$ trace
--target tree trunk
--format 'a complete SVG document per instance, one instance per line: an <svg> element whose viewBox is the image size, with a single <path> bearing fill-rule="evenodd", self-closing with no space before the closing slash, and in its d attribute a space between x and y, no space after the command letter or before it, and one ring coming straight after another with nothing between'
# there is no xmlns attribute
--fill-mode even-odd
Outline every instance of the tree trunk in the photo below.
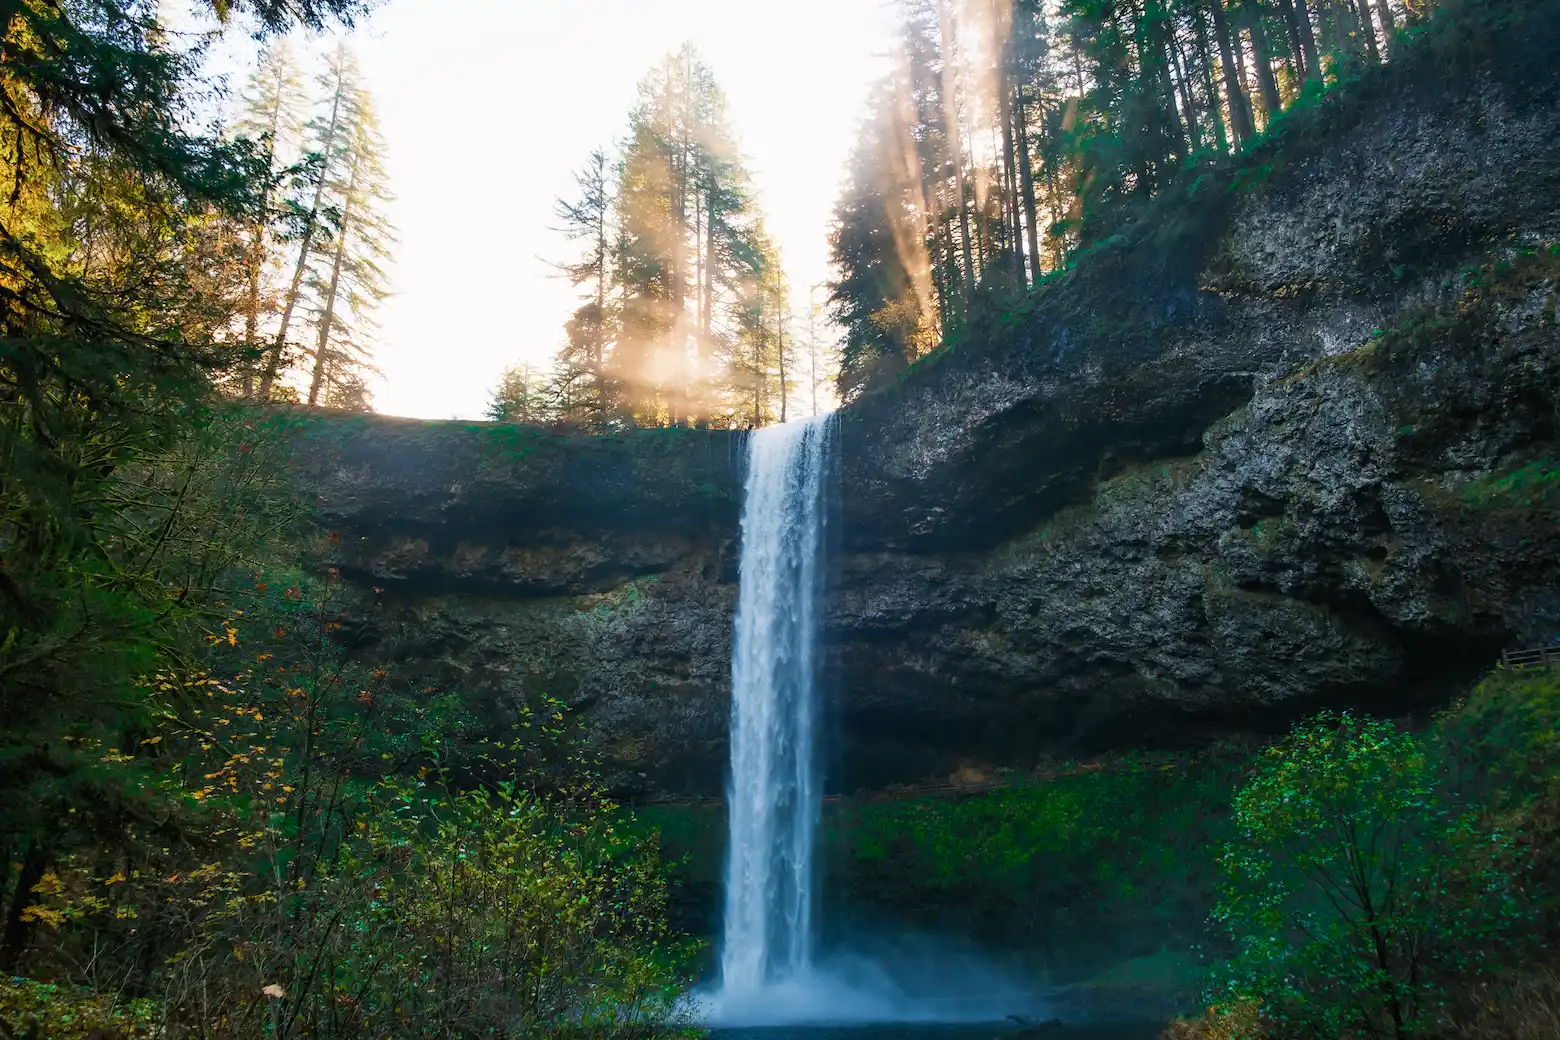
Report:
<svg viewBox="0 0 1560 1040"><path fill-rule="evenodd" d="M1295 15L1295 27L1298 34L1305 62L1307 81L1318 82L1322 79L1322 70L1315 39L1311 24L1310 12L1306 0L1293 0Z"/></svg>
<svg viewBox="0 0 1560 1040"><path fill-rule="evenodd" d="M1173 79L1178 85L1188 133L1190 146L1193 153L1201 151L1203 146L1202 135L1196 108L1192 93L1192 86L1181 51L1180 42L1172 26L1172 31L1167 34L1167 46L1172 65Z"/></svg>
<svg viewBox="0 0 1560 1040"><path fill-rule="evenodd" d="M761 404L763 395L767 388L767 380L765 375L764 340L765 336L762 312L762 294L760 289L759 298L759 311L754 346L754 402L752 428L757 430L761 425Z"/></svg>
<svg viewBox="0 0 1560 1040"><path fill-rule="evenodd" d="M675 223L672 230L671 285L671 308L672 326L670 332L673 370L668 396L668 424L673 427L681 426L684 407L689 396L687 365L686 322L687 280L685 245L687 214L687 182L689 150L687 135L688 112L685 107L682 113L678 147L671 187L673 194L670 207ZM685 73L685 84L692 78L690 71Z"/></svg>
<svg viewBox="0 0 1560 1040"><path fill-rule="evenodd" d="M48 862L48 857L41 842L35 838L30 840L22 860L18 877L5 918L3 933L0 933L0 970L9 975L15 975L34 926L23 920L24 909L32 901L32 890L42 878Z"/></svg>
<svg viewBox="0 0 1560 1040"><path fill-rule="evenodd" d="M1030 263L1030 284L1037 284L1042 274L1042 260L1039 245L1036 198L1023 91L1021 83L1017 88L1015 111L1023 208L1027 226L1028 244Z"/></svg>
<svg viewBox="0 0 1560 1040"><path fill-rule="evenodd" d="M1212 73L1213 57L1207 23L1203 17L1201 7L1194 7L1193 12L1199 56L1198 66L1201 71L1204 94L1209 104L1208 111L1212 121L1217 148L1222 153L1229 151L1229 142L1222 110Z"/></svg>
<svg viewBox="0 0 1560 1040"><path fill-rule="evenodd" d="M1246 56L1246 42L1239 24L1232 24L1231 28L1236 66L1237 80L1242 94L1248 126L1249 133L1255 135L1256 129L1253 100L1254 95L1247 69Z"/></svg>
<svg viewBox="0 0 1560 1040"><path fill-rule="evenodd" d="M1053 163L1045 166L1047 178L1048 208L1053 230L1061 223L1062 219L1060 188ZM1052 231L1054 266L1059 269L1065 265L1067 260L1065 232L1059 233Z"/></svg>
<svg viewBox="0 0 1560 1040"><path fill-rule="evenodd" d="M715 226L717 215L714 175L712 170L708 175L705 211L705 244L704 283L701 287L702 296L701 313L701 365L708 372L712 367L712 328L713 286L715 275Z"/></svg>
<svg viewBox="0 0 1560 1040"><path fill-rule="evenodd" d="M1396 25L1393 13L1387 0L1377 0L1377 9L1383 35L1382 58L1390 58L1396 41Z"/></svg>
<svg viewBox="0 0 1560 1040"><path fill-rule="evenodd" d="M318 221L319 212L330 170L330 155L339 127L339 119L343 90L341 81L338 77L331 115L322 149L323 163L311 207L306 219L297 262L286 299L279 329L275 338L257 396L266 401L279 371L286 344L286 337L296 305Z"/></svg>
<svg viewBox="0 0 1560 1040"><path fill-rule="evenodd" d="M1011 93L1007 82L1006 63L1004 59L999 110L1004 174L1001 195L1006 216L1005 233L1012 251L1012 270L1018 285L1023 285L1025 281L1025 266L1021 237L1022 231L1019 213L1016 168L1012 127L1012 114Z"/></svg>
<svg viewBox="0 0 1560 1040"><path fill-rule="evenodd" d="M784 317L785 309L782 301L777 300L777 353L779 376L780 420L783 425L787 420L787 391L784 334Z"/></svg>
<svg viewBox="0 0 1560 1040"><path fill-rule="evenodd" d="M1374 26L1372 20L1369 0L1356 0L1357 13L1367 53L1372 62L1380 62L1380 56Z"/></svg>
<svg viewBox="0 0 1560 1040"><path fill-rule="evenodd" d="M1170 34L1165 11L1157 0L1145 0L1143 21L1147 28L1139 44L1140 60L1145 67L1151 60L1154 67L1161 106L1167 106L1167 122L1174 127L1170 150L1170 155L1178 160L1186 154L1192 133L1182 124L1180 111L1177 104L1177 95L1170 44Z"/></svg>
<svg viewBox="0 0 1560 1040"><path fill-rule="evenodd" d="M694 218L692 228L694 262L693 301L694 311L693 332L694 340L692 381L695 393L690 404L690 418L694 426L702 428L707 422L708 415L709 381L704 364L703 349L703 292L704 274L703 225L704 220L703 205L704 194L701 185L692 192L694 207Z"/></svg>
<svg viewBox="0 0 1560 1040"><path fill-rule="evenodd" d="M263 221L257 221L253 228L254 239L249 260L248 281L248 294L245 317L245 346L252 351L257 350L260 284L265 249ZM247 399L254 396L255 382L255 363L259 358L251 357L245 359L242 386L242 396ZM262 201L263 207L269 203Z"/></svg>
<svg viewBox="0 0 1560 1040"><path fill-rule="evenodd" d="M1240 82L1240 72L1231 43L1231 38L1222 0L1214 0L1211 4L1216 39L1218 44L1231 121L1237 146L1249 138L1253 131L1250 108Z"/></svg>
<svg viewBox="0 0 1560 1040"><path fill-rule="evenodd" d="M942 80L942 100L946 137L953 163L957 193L956 204L963 260L963 282L966 298L974 291L975 271L972 255L965 175L962 151L962 137L959 124L957 103L958 99L957 46L953 31L948 0L939 0L939 32L943 49ZM948 75L950 67L954 68L954 75Z"/></svg>
<svg viewBox="0 0 1560 1040"><path fill-rule="evenodd" d="M256 222L252 228L253 238L248 265L248 293L245 316L245 344L249 351L257 351L259 315L260 283L265 253L265 226L262 220ZM242 394L246 399L254 396L255 366L258 356L245 359L242 388ZM263 211L269 208L269 190L263 194L261 203Z"/></svg>
<svg viewBox="0 0 1560 1040"><path fill-rule="evenodd" d="M1242 11L1252 42L1259 88L1265 112L1264 127L1282 109L1275 77L1272 70L1272 56L1266 35L1261 12L1248 0Z"/></svg>
<svg viewBox="0 0 1560 1040"><path fill-rule="evenodd" d="M333 260L331 277L324 302L318 334L317 346L307 403L311 407L316 406L324 379L329 353L329 339L334 317L334 304L336 300L348 241L350 235L352 203L358 184L358 171L355 164L347 189L340 231Z"/></svg>
<svg viewBox="0 0 1560 1040"><path fill-rule="evenodd" d="M607 250L606 211L604 206L597 211L597 319L591 345L591 369L596 391L598 419L604 417L609 404L605 368L606 311L605 304L607 289Z"/></svg>
<svg viewBox="0 0 1560 1040"><path fill-rule="evenodd" d="M1305 80L1309 74L1298 22L1298 17L1292 0L1276 0L1285 31L1287 47L1291 61L1298 73L1298 80Z"/></svg>
<svg viewBox="0 0 1560 1040"><path fill-rule="evenodd" d="M248 292L245 317L245 346L252 351L257 349L260 296L260 278L264 264L266 240L266 223L270 210L274 186L271 178L275 175L276 141L280 131L283 101L279 83L274 103L269 114L270 123L265 165L267 180L260 199L260 216L252 227L253 238L248 273ZM254 357L245 360L242 393L245 398L253 397L254 390Z"/></svg>

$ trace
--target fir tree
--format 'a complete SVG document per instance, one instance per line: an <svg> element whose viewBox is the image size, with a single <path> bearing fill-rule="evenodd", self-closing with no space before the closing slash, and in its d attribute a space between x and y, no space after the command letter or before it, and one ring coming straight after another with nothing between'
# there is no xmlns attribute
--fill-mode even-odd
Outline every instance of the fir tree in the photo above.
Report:
<svg viewBox="0 0 1560 1040"><path fill-rule="evenodd" d="M595 418L605 417L615 406L606 364L609 346L615 338L615 315L610 305L614 274L613 186L611 164L607 153L599 148L590 155L583 169L575 175L578 194L573 200L558 200L554 211L562 226L558 229L582 250L577 258L559 265L561 271L582 294L582 300L566 326L567 345L560 352L558 369L569 374L564 383L571 388L570 399L575 400ZM587 388L583 396L571 391L580 382Z"/></svg>
<svg viewBox="0 0 1560 1040"><path fill-rule="evenodd" d="M756 248L757 211L725 114L725 101L710 72L689 46L663 60L642 83L619 167L619 188L615 201L617 233L613 261L617 292L616 337L608 367L622 390L625 406L642 422L696 423L731 422L748 390L725 381L732 369L718 360L729 353L737 337L757 255L769 256Z"/></svg>
<svg viewBox="0 0 1560 1040"><path fill-rule="evenodd" d="M321 402L338 407L363 404L363 372L369 371L370 335L373 312L387 294L384 268L395 235L382 210L389 198L383 161L384 145L371 99L361 87L349 108L352 121L345 155L328 186L333 225L329 253L321 253L311 278L316 337L307 402L311 406Z"/></svg>
<svg viewBox="0 0 1560 1040"><path fill-rule="evenodd" d="M242 372L242 394L247 397L253 394L255 379L253 363L263 355L259 330L264 309L263 280L281 229L276 195L286 171L280 168L282 156L290 152L302 128L301 106L303 95L302 78L286 40L272 42L262 53L256 69L249 76L243 96L242 114L235 129L237 133L257 144L262 166L256 215L247 230L247 294L244 311L244 343L248 353Z"/></svg>
<svg viewBox="0 0 1560 1040"><path fill-rule="evenodd" d="M355 108L362 96L356 62L344 42L331 51L325 70L316 78L321 94L314 116L307 125L307 156L300 176L294 186L294 197L289 200L291 221L298 250L276 334L267 354L258 392L261 399L268 399L278 376L292 359L288 336L296 309L301 301L314 251L331 232L330 185L339 181L342 168L349 162L353 127L359 118Z"/></svg>

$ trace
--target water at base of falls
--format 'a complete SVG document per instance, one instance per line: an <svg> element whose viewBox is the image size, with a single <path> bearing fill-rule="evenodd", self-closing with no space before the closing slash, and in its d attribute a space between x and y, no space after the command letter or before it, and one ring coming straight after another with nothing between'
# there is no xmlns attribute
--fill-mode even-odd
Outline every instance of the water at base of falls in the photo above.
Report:
<svg viewBox="0 0 1560 1040"><path fill-rule="evenodd" d="M840 951L822 958L815 951L814 841L822 795L816 746L818 641L824 566L825 488L831 425L824 419L765 428L750 435L741 527L740 583L733 654L728 846L719 985L692 998L691 1014L708 1024L727 1027L857 1023L992 1021L1034 1009L1018 987L1000 984L989 966L942 947L899 958Z"/></svg>

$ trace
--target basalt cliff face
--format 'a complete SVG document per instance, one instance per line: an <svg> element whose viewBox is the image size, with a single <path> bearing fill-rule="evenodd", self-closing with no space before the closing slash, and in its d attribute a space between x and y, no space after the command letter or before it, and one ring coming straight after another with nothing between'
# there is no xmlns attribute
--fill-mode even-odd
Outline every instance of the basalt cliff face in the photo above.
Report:
<svg viewBox="0 0 1560 1040"><path fill-rule="evenodd" d="M849 406L836 420L834 517L826 627L827 685L840 739L830 756L833 786L847 789L1102 750L1196 746L1230 733L1270 732L1324 704L1409 712L1435 703L1509 647L1551 640L1560 632L1560 336L1556 321L1560 230L1560 113L1542 40L1476 78L1394 92L1389 76L1319 132L1254 156L1243 182L1208 185L1160 228L1095 251L1034 295L1022 320L928 358L897 385ZM327 524L339 532L342 572L379 605L365 634L401 664L398 675L457 687L500 723L543 691L579 709L616 786L627 792L719 795L723 782L743 434L681 429L582 439L511 427L373 419L320 421L298 458Z"/></svg>

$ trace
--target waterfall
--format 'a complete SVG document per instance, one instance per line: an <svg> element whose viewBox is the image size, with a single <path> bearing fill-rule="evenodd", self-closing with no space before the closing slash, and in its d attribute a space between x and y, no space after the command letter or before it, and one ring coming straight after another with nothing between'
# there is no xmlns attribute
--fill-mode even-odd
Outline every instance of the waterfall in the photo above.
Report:
<svg viewBox="0 0 1560 1040"><path fill-rule="evenodd" d="M741 528L740 587L733 652L728 851L721 958L722 1003L729 1014L744 1006L756 1009L775 986L807 975L812 962L814 895L813 848L821 797L815 735L817 713L818 625L823 573L824 481L829 424L827 418L760 429L750 436Z"/></svg>
<svg viewBox="0 0 1560 1040"><path fill-rule="evenodd" d="M942 945L870 944L859 933L815 963L815 892L814 845L822 798L817 748L819 629L824 568L825 482L831 423L825 418L765 428L749 435L741 530L740 583L733 648L727 860L718 985L694 997L692 1007L705 1024L731 1027L845 1023L995 1021L1034 1005L991 964Z"/></svg>

